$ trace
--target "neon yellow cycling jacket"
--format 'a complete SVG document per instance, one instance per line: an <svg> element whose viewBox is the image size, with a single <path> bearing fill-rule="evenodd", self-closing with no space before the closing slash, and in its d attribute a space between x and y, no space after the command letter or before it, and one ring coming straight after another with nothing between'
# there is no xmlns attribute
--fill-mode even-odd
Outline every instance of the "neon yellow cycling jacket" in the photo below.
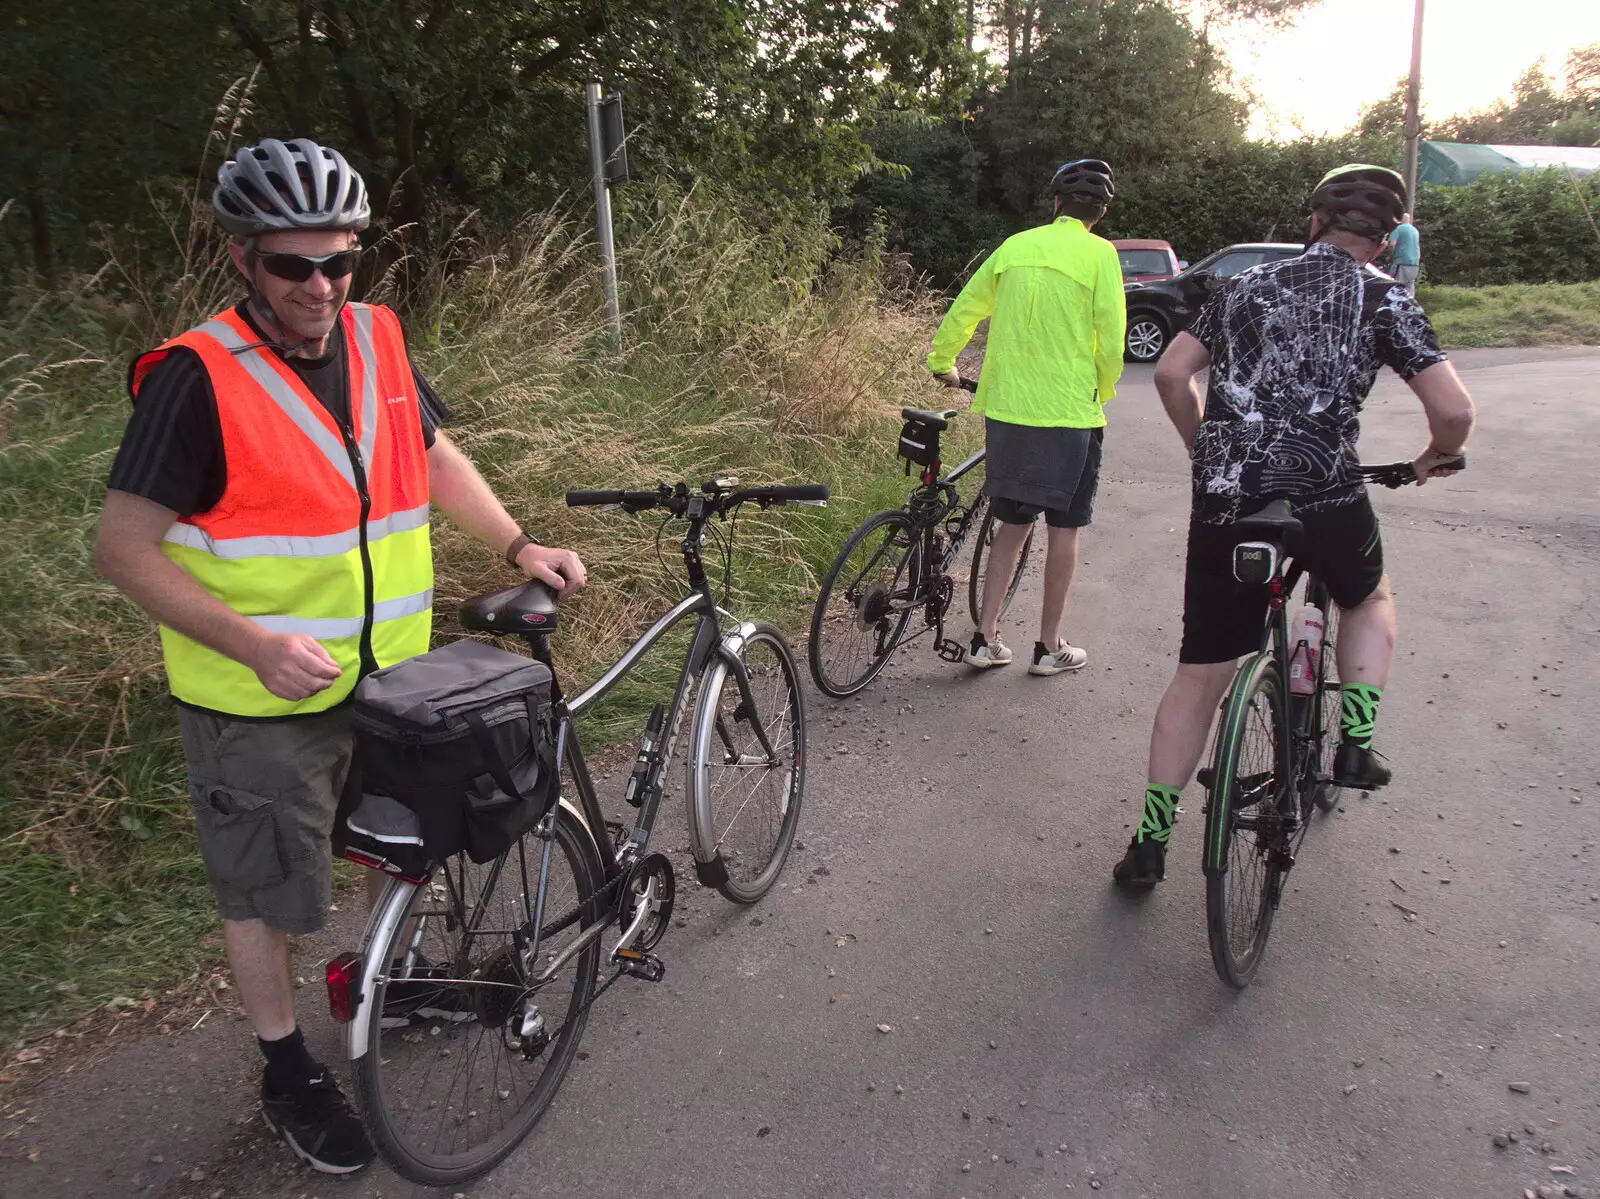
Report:
<svg viewBox="0 0 1600 1199"><path fill-rule="evenodd" d="M1062 216L1050 224L1011 236L986 260L952 304L933 339L926 366L936 374L950 371L981 320L991 318L980 381L972 410L996 420L1022 425L1091 428L1104 426L1103 405L1112 398L1122 369L1126 313L1122 273L1114 246L1075 218Z"/></svg>

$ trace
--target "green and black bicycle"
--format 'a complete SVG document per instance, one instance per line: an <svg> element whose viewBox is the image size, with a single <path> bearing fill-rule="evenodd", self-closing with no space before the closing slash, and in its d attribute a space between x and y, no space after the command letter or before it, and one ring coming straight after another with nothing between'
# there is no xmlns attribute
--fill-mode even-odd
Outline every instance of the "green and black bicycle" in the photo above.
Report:
<svg viewBox="0 0 1600 1199"><path fill-rule="evenodd" d="M1265 586L1270 601L1259 650L1241 663L1223 703L1211 766L1199 772L1198 781L1207 788L1204 864L1207 886L1207 924L1211 953L1219 977L1235 987L1247 986L1259 967L1285 883L1309 827L1312 809L1331 811L1338 805L1340 789L1333 776L1340 685L1335 662L1339 613L1324 582L1292 562L1285 571L1286 545L1302 531L1288 501L1279 499L1233 526L1246 539L1235 549L1234 570L1240 581ZM1324 613L1322 645L1304 647L1315 661L1311 693L1294 694L1290 680L1291 663L1302 646L1291 643L1287 603L1304 577L1303 601ZM1365 481L1395 488L1418 482L1412 462L1360 468Z"/></svg>

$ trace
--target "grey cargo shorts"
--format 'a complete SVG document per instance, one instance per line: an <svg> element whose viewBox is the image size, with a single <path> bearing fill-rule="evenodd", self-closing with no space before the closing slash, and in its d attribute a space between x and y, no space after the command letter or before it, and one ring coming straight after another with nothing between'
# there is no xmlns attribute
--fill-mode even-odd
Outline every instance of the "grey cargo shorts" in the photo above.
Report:
<svg viewBox="0 0 1600 1199"><path fill-rule="evenodd" d="M308 934L324 926L331 901L331 837L336 823L349 809L357 781L352 770L353 739L348 708L282 720L248 720L179 706L178 710L200 850L221 917L233 921L261 920L270 927L289 934Z"/></svg>

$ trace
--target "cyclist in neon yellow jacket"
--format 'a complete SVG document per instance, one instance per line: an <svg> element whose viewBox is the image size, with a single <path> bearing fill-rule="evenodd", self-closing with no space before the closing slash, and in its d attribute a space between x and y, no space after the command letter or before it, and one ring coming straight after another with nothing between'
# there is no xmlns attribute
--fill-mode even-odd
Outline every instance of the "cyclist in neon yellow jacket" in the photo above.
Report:
<svg viewBox="0 0 1600 1199"><path fill-rule="evenodd" d="M998 638L997 623L1005 591L1031 527L1042 511L1046 517L1048 544L1040 625L1029 673L1050 675L1083 668L1088 654L1061 638L1062 616L1078 556L1079 530L1090 522L1098 480L1105 421L1103 407L1113 396L1122 368L1126 316L1122 274L1114 246L1091 232L1115 195L1111 167L1096 159L1065 163L1053 177L1054 222L1010 237L988 258L952 304L933 340L926 366L947 386L960 385L954 362L982 319L990 319L981 377L972 411L986 415L986 493L997 521L979 620L965 660L981 670L1010 663L1013 654Z"/></svg>

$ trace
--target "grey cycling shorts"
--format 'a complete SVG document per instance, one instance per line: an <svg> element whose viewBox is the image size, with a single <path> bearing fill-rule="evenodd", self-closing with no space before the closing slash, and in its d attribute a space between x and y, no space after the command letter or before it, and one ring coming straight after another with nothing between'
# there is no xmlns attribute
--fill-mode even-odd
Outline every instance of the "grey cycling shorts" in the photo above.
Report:
<svg viewBox="0 0 1600 1199"><path fill-rule="evenodd" d="M331 832L351 800L353 741L348 708L282 720L250 720L179 706L179 720L188 768L188 787L202 857L222 918L233 921L260 920L283 933L308 934L324 926L331 901Z"/></svg>

